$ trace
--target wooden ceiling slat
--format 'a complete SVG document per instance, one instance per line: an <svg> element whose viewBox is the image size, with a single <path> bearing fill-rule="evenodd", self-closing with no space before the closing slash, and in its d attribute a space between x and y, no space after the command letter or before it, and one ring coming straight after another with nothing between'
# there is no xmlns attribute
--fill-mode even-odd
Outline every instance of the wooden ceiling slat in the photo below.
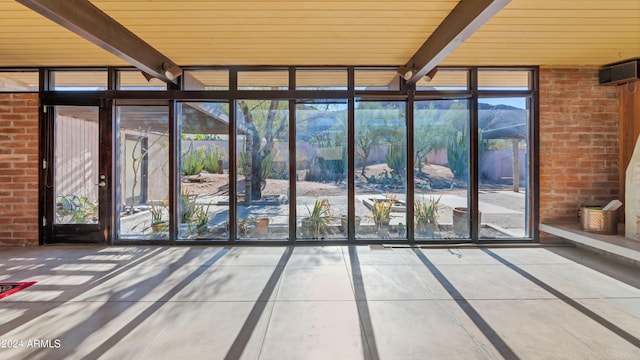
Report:
<svg viewBox="0 0 640 360"><path fill-rule="evenodd" d="M298 64L329 65L398 65L405 62L459 1L453 0L378 1L374 0L232 1L100 0L91 2L180 65L231 65L235 64L278 65ZM601 65L640 55L640 0L593 0L571 1L545 0L513 0L456 50L442 61L442 65L525 65L546 64L569 65ZM14 1L0 0L0 66L70 65L80 66L127 65L123 61L72 33L45 19Z"/></svg>
<svg viewBox="0 0 640 360"><path fill-rule="evenodd" d="M116 17L121 21L125 20L130 21L144 21L150 19L168 19L185 18L204 19L208 18L212 21L222 20L228 18L234 18L251 19L255 21L260 21L266 18L270 19L273 18L283 19L287 21L294 21L302 17L304 19L326 19L337 18L350 19L353 14L357 14L361 17L367 19L404 18L408 19L424 17L431 18L441 18L447 15L450 9L418 11L414 9L400 10L401 9L389 10L377 10L373 11L360 8L361 9L343 10L320 10L316 9L311 13L307 10L283 10L279 9L271 10L242 9L228 10L192 10L174 9L169 12L163 11L134 10L118 11L113 11L109 12L114 18ZM241 17L237 15L239 11L242 11Z"/></svg>
<svg viewBox="0 0 640 360"><path fill-rule="evenodd" d="M328 8L342 11L353 10L368 10L372 9L394 11L405 9L418 11L427 10L451 10L458 1L444 1L372 1L368 0L360 1L315 1L202 1L198 2L192 1L179 1L179 10L216 11L228 10L232 11L253 10L262 11L277 10L281 11L312 10L327 11ZM159 11L176 10L176 1L161 2L155 1L112 1L91 1L106 12L127 11Z"/></svg>

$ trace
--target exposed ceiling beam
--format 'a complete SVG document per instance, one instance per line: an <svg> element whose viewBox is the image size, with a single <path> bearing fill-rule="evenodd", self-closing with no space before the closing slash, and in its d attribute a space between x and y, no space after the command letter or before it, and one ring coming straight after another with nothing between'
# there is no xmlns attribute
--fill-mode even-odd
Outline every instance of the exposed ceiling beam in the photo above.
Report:
<svg viewBox="0 0 640 360"><path fill-rule="evenodd" d="M511 0L461 0L427 39L406 64L398 69L399 74L404 77L407 83L415 83L433 69L456 48L481 27L485 23L508 4Z"/></svg>
<svg viewBox="0 0 640 360"><path fill-rule="evenodd" d="M23 5L51 20L126 61L147 74L166 82L173 82L182 72L181 68L164 55L88 1L84 0L15 0Z"/></svg>

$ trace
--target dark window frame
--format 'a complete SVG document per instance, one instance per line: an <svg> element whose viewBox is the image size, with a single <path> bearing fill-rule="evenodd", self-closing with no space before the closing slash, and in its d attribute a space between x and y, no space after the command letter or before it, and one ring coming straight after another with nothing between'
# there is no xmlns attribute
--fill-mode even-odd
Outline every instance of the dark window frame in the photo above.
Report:
<svg viewBox="0 0 640 360"><path fill-rule="evenodd" d="M348 99L348 198L349 216L354 217L354 199L355 190L353 185L354 165L354 116L356 100L399 100L407 102L407 158L412 159L413 150L411 136L413 132L413 102L424 99L470 99L470 128L477 128L478 99L484 97L527 97L530 108L530 126L527 141L531 149L528 155L529 181L527 221L529 236L511 239L478 239L477 227L472 227L471 236L466 242L479 243L538 242L539 196L539 68L535 66L528 67L516 66L476 67L470 66L446 67L446 69L469 71L468 88L464 90L416 90L415 86L400 86L400 90L355 90L355 70L392 70L397 67L384 66L183 66L184 70L227 70L229 75L229 90L200 91L182 90L182 84L171 86L165 91L117 90L117 71L133 69L125 67L107 67L108 77L108 89L103 91L48 91L49 83L46 78L51 71L66 70L101 70L106 68L72 67L38 68L40 73L40 85L41 112L44 105L72 105L98 99L102 101L116 100L121 103L142 104L155 101L166 101L170 107L176 102L197 101L218 101L229 102L230 127L235 128L235 108L237 99L279 99L293 102L326 99ZM347 90L295 90L295 70L317 70L321 69L334 70L347 69ZM239 71L262 71L289 69L289 88L285 90L238 90L237 75ZM529 90L478 90L477 71L482 70L519 71L529 71ZM477 171L477 161L471 161L469 172L469 204L472 211L472 223L477 222L478 196ZM472 131L470 138L470 159L474 159L478 139L477 132ZM354 232L350 227L346 242L326 240L317 242L322 244L339 243L355 243ZM235 229L235 201L230 201L231 228ZM414 190L408 176L407 187L407 200L412 202ZM432 241L416 241L410 229L406 243L435 243ZM237 242L232 232L229 240L211 240L215 244ZM131 241L119 241L114 233L111 244L136 244ZM290 211L290 235L295 234L295 222L291 223L291 216L295 216L295 211ZM291 143L290 157L295 159L295 137ZM290 124L295 121L295 106L289 112ZM169 124L175 124L175 112L170 111ZM281 244L291 244L297 242L294 235ZM465 242L460 239L448 241L438 241L437 244ZM295 184L292 184L290 199L295 199ZM172 218L177 218L175 206L170 206ZM383 243L387 241L381 239L358 243ZM265 245L262 241L248 242L241 243ZM230 146L235 146L235 136L231 137ZM408 209L407 216L411 215L413 211ZM290 208L295 208L295 204L291 202ZM407 223L411 224L413 219L408 219ZM179 244L189 244L185 240ZM169 155L175 157L173 150ZM42 154L47 150L41 148ZM0 71L8 71L0 67ZM231 156L230 161L236 160Z"/></svg>

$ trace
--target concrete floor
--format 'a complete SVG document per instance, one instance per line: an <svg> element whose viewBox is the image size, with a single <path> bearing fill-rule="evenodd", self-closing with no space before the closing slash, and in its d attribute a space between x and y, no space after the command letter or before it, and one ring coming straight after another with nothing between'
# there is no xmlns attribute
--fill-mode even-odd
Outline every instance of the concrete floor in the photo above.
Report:
<svg viewBox="0 0 640 360"><path fill-rule="evenodd" d="M0 254L0 281L38 281L35 285L0 300L0 359L382 359L640 359L640 268L620 264L578 248L562 247L521 247L424 249L368 247L95 247L59 246L31 248L3 248Z"/></svg>

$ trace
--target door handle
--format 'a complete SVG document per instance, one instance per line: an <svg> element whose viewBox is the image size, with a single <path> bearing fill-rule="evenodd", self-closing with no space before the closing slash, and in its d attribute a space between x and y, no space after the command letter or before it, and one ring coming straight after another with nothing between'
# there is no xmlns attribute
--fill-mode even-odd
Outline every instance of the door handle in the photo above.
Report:
<svg viewBox="0 0 640 360"><path fill-rule="evenodd" d="M104 175L100 175L99 179L100 179L99 183L98 184L94 184L100 187L106 187L106 176Z"/></svg>

